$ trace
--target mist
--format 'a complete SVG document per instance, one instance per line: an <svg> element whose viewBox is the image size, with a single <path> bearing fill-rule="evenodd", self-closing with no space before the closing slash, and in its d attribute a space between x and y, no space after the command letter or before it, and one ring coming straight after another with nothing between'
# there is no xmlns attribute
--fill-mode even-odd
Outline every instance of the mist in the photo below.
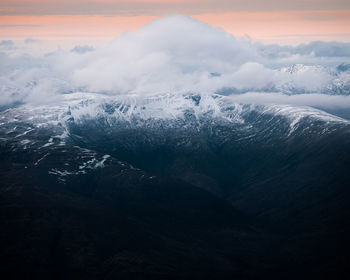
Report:
<svg viewBox="0 0 350 280"><path fill-rule="evenodd" d="M178 94L190 93L205 94L219 93L233 96L237 102L261 103L291 103L297 105L324 107L350 107L348 96L338 96L350 94L350 73L348 65L350 61L350 47L349 43L327 42L314 42L306 45L292 46L266 45L246 39L236 38L222 30L188 17L174 15L155 20L134 33L124 33L102 47L81 44L68 49L57 48L49 52L42 46L42 42L31 39L21 43L5 40L0 43L0 106L22 103L36 103L55 102L61 95L79 91L112 95L135 94L139 95Z"/></svg>

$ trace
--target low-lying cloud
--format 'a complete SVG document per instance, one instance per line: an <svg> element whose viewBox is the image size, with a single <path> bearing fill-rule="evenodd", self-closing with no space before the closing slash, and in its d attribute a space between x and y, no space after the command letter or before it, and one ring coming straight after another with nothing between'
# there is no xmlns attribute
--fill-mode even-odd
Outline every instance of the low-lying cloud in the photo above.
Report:
<svg viewBox="0 0 350 280"><path fill-rule="evenodd" d="M301 105L320 106L324 104L349 104L349 98L340 96L324 97L333 94L350 94L350 43L314 42L306 45L292 46L265 45L247 40L239 39L222 31L188 17L171 16L162 19L158 19L147 25L135 33L124 33L103 47L96 47L85 45L78 45L68 50L58 49L52 52L39 55L28 54L28 46L38 48L39 43L33 44L24 43L25 49L3 40L0 46L0 105L18 102L46 102L57 99L61 95L76 91L96 92L106 94L129 94L152 95L163 93L210 93L233 94L238 101L255 103L259 100L269 100L279 102L295 102ZM342 68L336 68L342 62ZM243 94L253 91L257 93Z"/></svg>
<svg viewBox="0 0 350 280"><path fill-rule="evenodd" d="M282 104L286 105L301 106L308 106L323 109L345 109L350 108L350 96L338 95L316 94L318 93L308 94L287 95L280 93L268 93L250 92L245 94L231 95L230 98L231 100L237 103L247 104L268 105Z"/></svg>

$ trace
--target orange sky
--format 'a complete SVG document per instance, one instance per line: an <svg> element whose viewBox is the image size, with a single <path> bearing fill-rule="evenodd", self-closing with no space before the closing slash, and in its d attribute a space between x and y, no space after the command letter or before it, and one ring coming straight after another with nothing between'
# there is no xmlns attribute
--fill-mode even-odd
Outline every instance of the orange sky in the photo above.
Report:
<svg viewBox="0 0 350 280"><path fill-rule="evenodd" d="M216 27L221 27L226 31L239 37L247 35L253 39L271 43L292 44L317 40L350 42L350 1L338 0L331 1L321 0L268 0L262 1L244 0L187 0L103 0L99 1L93 0L84 1L80 0L0 0L0 40L22 40L28 38L43 40L105 41L113 38L124 31L134 31L156 18L173 12L188 15ZM328 9L333 7L338 9Z"/></svg>
<svg viewBox="0 0 350 280"><path fill-rule="evenodd" d="M254 39L266 42L294 43L316 40L327 40L350 41L350 11L290 11L288 12L241 12L219 13L193 15L193 17L216 27L220 27L227 31L239 37L247 35ZM52 15L48 16L0 16L0 40L11 39L13 40L31 38L43 40L109 40L121 33L125 31L129 31L133 32L150 21L156 18L156 16L107 16L97 15L93 16L83 15Z"/></svg>

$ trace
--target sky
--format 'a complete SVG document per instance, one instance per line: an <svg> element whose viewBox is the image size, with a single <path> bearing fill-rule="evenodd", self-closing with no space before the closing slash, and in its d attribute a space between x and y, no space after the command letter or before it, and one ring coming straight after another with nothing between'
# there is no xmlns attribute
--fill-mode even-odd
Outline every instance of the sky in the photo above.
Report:
<svg viewBox="0 0 350 280"><path fill-rule="evenodd" d="M263 1L255 0L147 0L59 0L0 0L0 40L24 40L30 38L40 40L75 41L97 42L110 40L126 31L135 32L140 28L155 19L171 14L186 15L215 27L219 27L237 37L246 37L266 43L295 44L310 42L316 40L350 42L350 1L346 0L267 0Z"/></svg>

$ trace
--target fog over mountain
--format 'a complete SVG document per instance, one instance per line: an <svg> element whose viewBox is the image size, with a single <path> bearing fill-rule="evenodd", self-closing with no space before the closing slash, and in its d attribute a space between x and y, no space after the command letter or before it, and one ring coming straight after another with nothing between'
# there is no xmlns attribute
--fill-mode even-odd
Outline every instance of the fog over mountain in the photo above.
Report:
<svg viewBox="0 0 350 280"><path fill-rule="evenodd" d="M0 273L14 279L126 279L342 279L348 278L350 197L350 43L316 42L294 46L267 45L234 36L188 17L174 15L155 20L134 33L125 33L103 46L81 44L65 49L45 50L44 43L31 38L24 42L6 41L0 42L0 210Z"/></svg>
<svg viewBox="0 0 350 280"><path fill-rule="evenodd" d="M242 39L237 39L221 30L196 21L188 17L172 16L156 20L142 28L136 33L125 33L103 47L77 46L70 51L58 50L48 53L30 55L30 45L16 47L12 41L2 41L1 46L1 104L5 105L15 102L30 102L47 100L60 94L78 91L105 93L116 95L125 94L133 94L152 95L160 93L243 93L251 91L257 92L304 93L342 94L349 95L350 80L348 64L350 60L350 43L330 43L316 42L295 47L290 46L264 45Z"/></svg>

